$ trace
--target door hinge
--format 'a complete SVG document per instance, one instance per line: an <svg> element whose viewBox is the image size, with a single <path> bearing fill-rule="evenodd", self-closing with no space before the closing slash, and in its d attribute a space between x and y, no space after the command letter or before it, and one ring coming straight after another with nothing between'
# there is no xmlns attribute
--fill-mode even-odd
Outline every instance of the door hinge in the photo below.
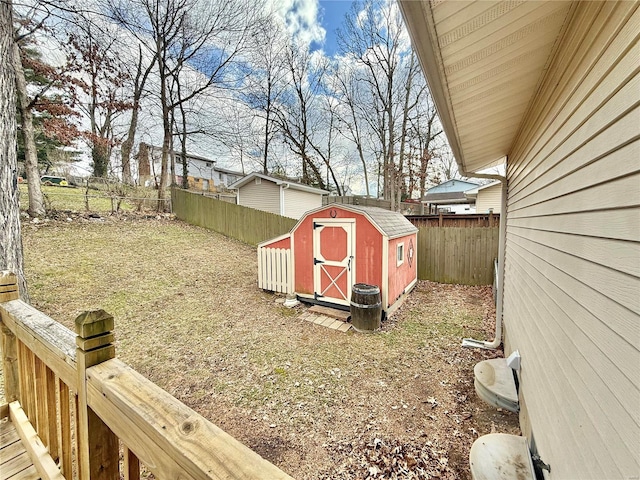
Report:
<svg viewBox="0 0 640 480"><path fill-rule="evenodd" d="M324 297L324 295L319 294L316 292L314 292L314 299L317 300L322 297Z"/></svg>
<svg viewBox="0 0 640 480"><path fill-rule="evenodd" d="M320 223L313 222L313 229L315 230L317 228L325 226L322 224L318 224Z"/></svg>
<svg viewBox="0 0 640 480"><path fill-rule="evenodd" d="M314 265L321 264L325 263L325 262L314 257Z"/></svg>

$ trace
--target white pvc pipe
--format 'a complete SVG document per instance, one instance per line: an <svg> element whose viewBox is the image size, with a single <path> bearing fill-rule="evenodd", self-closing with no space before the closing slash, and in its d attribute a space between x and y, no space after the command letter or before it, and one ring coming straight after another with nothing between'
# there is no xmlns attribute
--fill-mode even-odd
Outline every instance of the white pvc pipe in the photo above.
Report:
<svg viewBox="0 0 640 480"><path fill-rule="evenodd" d="M497 284L496 321L495 336L493 341L482 341L470 338L463 339L462 346L474 348L495 349L499 347L502 342L502 325L503 307L504 279L506 232L507 194L508 190L506 177L499 175L487 175L475 173L465 173L462 175L483 178L491 178L500 181L502 185L501 198L501 207L499 229L498 273Z"/></svg>

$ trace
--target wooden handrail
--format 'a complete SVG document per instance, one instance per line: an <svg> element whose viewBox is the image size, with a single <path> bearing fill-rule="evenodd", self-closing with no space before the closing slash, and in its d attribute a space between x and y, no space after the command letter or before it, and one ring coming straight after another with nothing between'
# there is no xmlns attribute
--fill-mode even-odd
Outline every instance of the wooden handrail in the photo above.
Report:
<svg viewBox="0 0 640 480"><path fill-rule="evenodd" d="M140 463L160 478L231 479L290 479L288 475L128 366L116 358L112 341L113 317L103 311L87 312L76 319L76 336L73 332L17 298L17 290L7 286L12 277L6 272L0 272L0 330L2 334L5 389L9 400L19 400L27 416L60 468L65 478L70 480L74 471L80 479L119 479L118 440L125 446L125 478L139 478ZM79 461L74 469L70 462L74 457ZM76 436L71 435L72 424L76 429ZM52 422L50 415L56 416L57 420Z"/></svg>
<svg viewBox="0 0 640 480"><path fill-rule="evenodd" d="M171 478L180 478L183 473L197 479L289 479L290 477L241 443L125 364L116 358L87 369L88 400L91 407L110 427L119 438L135 452L137 457L153 472Z"/></svg>
<svg viewBox="0 0 640 480"><path fill-rule="evenodd" d="M0 304L0 318L3 323L16 337L21 342L38 357L66 384L73 390L77 390L76 375L77 377L75 334L70 330L36 309L21 300L14 300Z"/></svg>

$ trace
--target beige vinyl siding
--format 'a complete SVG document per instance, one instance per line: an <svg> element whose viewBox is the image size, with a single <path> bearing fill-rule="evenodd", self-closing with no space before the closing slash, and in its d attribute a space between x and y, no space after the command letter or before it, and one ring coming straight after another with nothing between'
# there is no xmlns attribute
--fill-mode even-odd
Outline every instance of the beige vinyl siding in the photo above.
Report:
<svg viewBox="0 0 640 480"><path fill-rule="evenodd" d="M280 209L280 187L273 182L265 179L260 179L260 184L256 184L255 178L239 189L239 204L248 207L277 214L281 214Z"/></svg>
<svg viewBox="0 0 640 480"><path fill-rule="evenodd" d="M521 425L531 428L540 457L551 466L550 479L614 479L640 476L640 110L640 64L640 13L637 2L578 2L569 26L524 121L509 158L507 173L509 183L504 308L506 356L515 348L521 352L520 394L525 399L527 415Z"/></svg>
<svg viewBox="0 0 640 480"><path fill-rule="evenodd" d="M284 189L284 210L283 215L290 218L299 219L308 211L322 206L322 196L316 193L306 192L292 188Z"/></svg>
<svg viewBox="0 0 640 480"><path fill-rule="evenodd" d="M489 209L493 209L493 213L501 213L501 200L502 184L499 183L478 191L476 202L476 213L488 213Z"/></svg>

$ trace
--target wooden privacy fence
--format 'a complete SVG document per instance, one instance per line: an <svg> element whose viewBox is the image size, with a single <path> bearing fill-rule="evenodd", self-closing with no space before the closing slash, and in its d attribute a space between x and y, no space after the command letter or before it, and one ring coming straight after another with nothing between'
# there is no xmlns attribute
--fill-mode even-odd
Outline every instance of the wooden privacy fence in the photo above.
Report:
<svg viewBox="0 0 640 480"><path fill-rule="evenodd" d="M500 215L491 213L487 214L445 214L441 213L436 215L405 215L410 222L418 228L423 227L496 227L499 225Z"/></svg>
<svg viewBox="0 0 640 480"><path fill-rule="evenodd" d="M473 228L463 227L419 227L417 256L418 260L418 278L443 283L456 283L468 285L490 285L493 281L493 271L494 261L498 253L499 227L477 227Z"/></svg>
<svg viewBox="0 0 640 480"><path fill-rule="evenodd" d="M12 404L0 408L3 413L10 412L11 422L34 426L35 431L23 440L41 478L76 479L139 479L142 465L157 478L230 479L277 479L292 478L148 380L115 357L113 317L102 310L83 313L76 320L74 333L36 309L18 299L16 276L3 271L0 275L0 321L6 399ZM120 446L124 462L120 463Z"/></svg>
<svg viewBox="0 0 640 480"><path fill-rule="evenodd" d="M445 283L455 283L471 285L491 285L493 280L493 263L498 251L499 215L465 215L421 216L414 222L419 228L417 253L418 263L418 279ZM202 226L252 245L289 233L297 221L293 219L217 200L183 190L173 189L172 194L173 209L177 217L189 223ZM287 277L282 262L286 261L282 257L272 258L273 253L265 254L264 263L259 256L259 266L270 260L273 266L281 266L259 271L259 287L275 291L285 291L278 288L264 287L262 282L273 282L272 285L282 285L282 281L291 282L291 276ZM408 217L412 222L414 217Z"/></svg>
<svg viewBox="0 0 640 480"><path fill-rule="evenodd" d="M192 224L207 228L255 246L261 242L288 232L296 224L296 220L267 212L233 204L179 189L172 189L172 201L173 211L178 218Z"/></svg>

